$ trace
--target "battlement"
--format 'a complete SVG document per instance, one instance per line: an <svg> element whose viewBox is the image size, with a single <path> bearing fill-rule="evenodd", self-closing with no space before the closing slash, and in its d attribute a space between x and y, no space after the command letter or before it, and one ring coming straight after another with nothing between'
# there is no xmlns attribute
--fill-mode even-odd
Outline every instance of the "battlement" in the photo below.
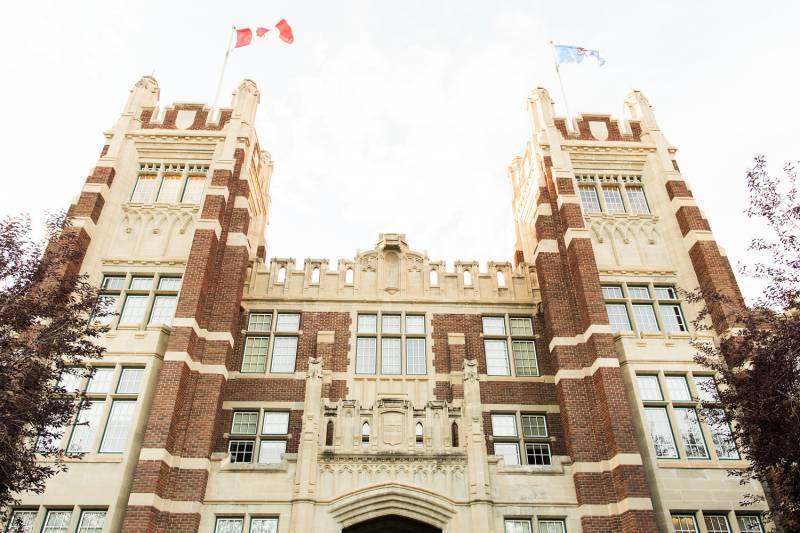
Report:
<svg viewBox="0 0 800 533"><path fill-rule="evenodd" d="M608 114L586 113L573 117L571 130L567 128L567 120L563 117L556 117L554 121L556 127L564 140L599 141L641 142L641 127L638 121L623 121L622 123Z"/></svg>

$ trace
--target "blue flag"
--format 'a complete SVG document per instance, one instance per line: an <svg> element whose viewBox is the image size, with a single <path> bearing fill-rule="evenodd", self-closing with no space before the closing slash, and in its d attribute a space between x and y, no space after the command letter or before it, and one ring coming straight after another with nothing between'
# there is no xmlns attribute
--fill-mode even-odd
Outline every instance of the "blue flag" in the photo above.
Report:
<svg viewBox="0 0 800 533"><path fill-rule="evenodd" d="M605 61L600 55L599 50L592 50L581 47L565 45L554 45L557 64L570 63L581 63L586 57L590 57L596 59L601 67L604 65Z"/></svg>

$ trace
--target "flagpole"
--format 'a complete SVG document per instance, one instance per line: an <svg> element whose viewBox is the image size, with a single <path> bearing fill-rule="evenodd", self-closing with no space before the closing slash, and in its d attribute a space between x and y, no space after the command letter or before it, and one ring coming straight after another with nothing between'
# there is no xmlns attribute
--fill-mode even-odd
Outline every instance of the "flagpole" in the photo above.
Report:
<svg viewBox="0 0 800 533"><path fill-rule="evenodd" d="M558 79L567 115L567 123L566 127L571 129L571 116L563 83L560 73L560 70L557 58L553 41L550 41L551 51L553 56L555 69L557 74Z"/></svg>
<svg viewBox="0 0 800 533"><path fill-rule="evenodd" d="M212 113L216 110L219 96L230 52L236 28L232 26L231 32L220 74L216 91L211 111Z"/></svg>

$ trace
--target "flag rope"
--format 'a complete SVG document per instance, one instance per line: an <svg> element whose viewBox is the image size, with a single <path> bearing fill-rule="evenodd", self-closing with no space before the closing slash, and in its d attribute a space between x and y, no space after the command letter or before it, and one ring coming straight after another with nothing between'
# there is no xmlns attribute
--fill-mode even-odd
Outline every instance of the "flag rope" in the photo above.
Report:
<svg viewBox="0 0 800 533"><path fill-rule="evenodd" d="M571 130L571 116L563 83L560 73L560 69L556 55L554 42L552 40L550 41L551 51L553 56L554 64L560 87L566 111L567 117L567 121L566 127Z"/></svg>
<svg viewBox="0 0 800 533"><path fill-rule="evenodd" d="M211 113L213 114L217 107L218 100L222 85L225 71L227 66L228 59L232 48L231 47L236 30L235 26L232 26L231 32L220 74L217 86L215 95L212 106Z"/></svg>

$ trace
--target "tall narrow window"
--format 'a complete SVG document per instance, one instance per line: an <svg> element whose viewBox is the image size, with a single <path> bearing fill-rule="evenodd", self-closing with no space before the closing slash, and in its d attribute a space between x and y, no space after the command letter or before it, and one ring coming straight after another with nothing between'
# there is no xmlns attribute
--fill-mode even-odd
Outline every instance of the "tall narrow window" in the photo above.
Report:
<svg viewBox="0 0 800 533"><path fill-rule="evenodd" d="M685 376L666 376L665 379L670 396L672 401L691 401L691 396Z"/></svg>
<svg viewBox="0 0 800 533"><path fill-rule="evenodd" d="M662 401L663 397L657 376L653 375L639 375L637 378L638 387L640 395L643 401Z"/></svg>
<svg viewBox="0 0 800 533"><path fill-rule="evenodd" d="M418 422L415 427L415 445L418 447L422 447L424 443L424 432L422 423Z"/></svg>
<svg viewBox="0 0 800 533"><path fill-rule="evenodd" d="M645 409L649 429L657 457L662 458L678 458L677 448L676 448L671 429L666 409L653 407Z"/></svg>
<svg viewBox="0 0 800 533"><path fill-rule="evenodd" d="M150 321L151 324L161 324L170 326L175 313L177 301L177 296L171 295L159 295L155 297L151 314Z"/></svg>
<svg viewBox="0 0 800 533"><path fill-rule="evenodd" d="M507 345L505 340L498 340L486 339L484 342L486 358L487 375L510 375L508 356Z"/></svg>
<svg viewBox="0 0 800 533"><path fill-rule="evenodd" d="M451 425L451 447L455 448L459 447L459 430L458 425L455 421Z"/></svg>
<svg viewBox="0 0 800 533"><path fill-rule="evenodd" d="M354 282L354 273L352 268L348 268L345 273L345 283L348 284L353 284Z"/></svg>
<svg viewBox="0 0 800 533"><path fill-rule="evenodd" d="M514 340L512 343L512 349L514 357L516 376L538 376L539 374L535 346L533 341L524 341Z"/></svg>
<svg viewBox="0 0 800 533"><path fill-rule="evenodd" d="M652 304L633 304L633 311L638 330L641 332L658 332L659 328Z"/></svg>
<svg viewBox="0 0 800 533"><path fill-rule="evenodd" d="M723 409L712 409L710 413L711 420L708 424L711 433L714 446L719 459L739 459L740 457L736 444L732 436L730 427L725 419Z"/></svg>
<svg viewBox="0 0 800 533"><path fill-rule="evenodd" d="M102 442L99 452L112 453L120 453L125 450L125 446L134 417L136 402L127 400L123 401L119 400L114 400L112 405Z"/></svg>
<svg viewBox="0 0 800 533"><path fill-rule="evenodd" d="M243 373L266 372L266 365L269 341L269 337L247 337L245 343L244 353L241 370Z"/></svg>
<svg viewBox="0 0 800 533"><path fill-rule="evenodd" d="M660 304L660 310L665 329L670 332L685 332L689 330L683 316L680 305L674 304Z"/></svg>
<svg viewBox="0 0 800 533"><path fill-rule="evenodd" d="M69 452L77 453L88 452L92 450L92 446L101 418L104 405L104 401L96 401L86 402L81 406L70 440L67 450Z"/></svg>
<svg viewBox="0 0 800 533"><path fill-rule="evenodd" d="M277 276L277 283L283 283L285 282L286 274L286 269L285 267L281 267L278 271Z"/></svg>
<svg viewBox="0 0 800 533"><path fill-rule="evenodd" d="M144 320L148 297L143 295L128 295L126 299L120 319L120 324L139 324Z"/></svg>
<svg viewBox="0 0 800 533"><path fill-rule="evenodd" d="M431 286L438 286L439 282L438 270L431 270L429 276L429 281Z"/></svg>
<svg viewBox="0 0 800 533"><path fill-rule="evenodd" d="M8 526L15 526L20 533L33 533L34 524L36 520L37 511L33 510L14 510L11 515Z"/></svg>
<svg viewBox="0 0 800 533"><path fill-rule="evenodd" d="M702 433L695 408L676 408L675 413L681 432L682 441L687 458L708 459L708 453Z"/></svg>
<svg viewBox="0 0 800 533"><path fill-rule="evenodd" d="M410 338L406 340L407 374L414 375L424 375L426 372L426 342L424 338Z"/></svg>
<svg viewBox="0 0 800 533"><path fill-rule="evenodd" d="M501 288L506 286L506 282L504 273L503 272L498 270L496 274L497 281L498 287L502 287Z"/></svg>
<svg viewBox="0 0 800 533"><path fill-rule="evenodd" d="M506 465L520 465L519 445L517 441L518 437L515 414L491 414L492 434L494 438L494 454L503 457Z"/></svg>
<svg viewBox="0 0 800 533"><path fill-rule="evenodd" d="M610 326L613 333L615 333L631 331L631 327L627 311L625 304L619 303L606 303L606 308L609 319Z"/></svg>
<svg viewBox="0 0 800 533"><path fill-rule="evenodd" d="M189 204L199 204L202 197L203 191L205 184L205 176L189 176L187 180L182 199L182 203Z"/></svg>
<svg viewBox="0 0 800 533"><path fill-rule="evenodd" d="M272 361L271 366L271 372L276 373L290 373L295 371L297 345L298 341L298 337L275 337L273 345Z"/></svg>
<svg viewBox="0 0 800 533"><path fill-rule="evenodd" d="M465 270L463 274L463 279L465 287L466 286L472 286L473 283L472 276L471 272L469 270Z"/></svg>
<svg viewBox="0 0 800 533"><path fill-rule="evenodd" d="M763 533L764 531L759 517L755 515L737 515L737 520L741 533Z"/></svg>
<svg viewBox="0 0 800 533"><path fill-rule="evenodd" d="M606 209L608 213L625 213L625 207L618 187L603 187L604 200L606 205Z"/></svg>
<svg viewBox="0 0 800 533"><path fill-rule="evenodd" d="M71 511L52 510L47 512L45 522L41 533L67 533L68 528L71 515Z"/></svg>
<svg viewBox="0 0 800 533"><path fill-rule="evenodd" d="M261 463L280 463L282 456L286 451L290 413L286 411L280 412L265 411L262 431L262 438L259 449L259 457L258 461Z"/></svg>
<svg viewBox="0 0 800 533"><path fill-rule="evenodd" d="M642 214L648 214L650 211L643 189L640 187L626 187L630 208L633 213Z"/></svg>
<svg viewBox="0 0 800 533"><path fill-rule="evenodd" d="M165 175L162 180L157 199L157 203L176 203L178 200L182 183L182 175Z"/></svg>
<svg viewBox="0 0 800 533"><path fill-rule="evenodd" d="M137 182L130 200L133 203L152 203L155 198L157 186L157 179L156 175L140 175L137 180Z"/></svg>
<svg viewBox="0 0 800 533"><path fill-rule="evenodd" d="M356 373L363 374L375 374L376 370L376 339L371 337L359 337L357 340L356 355Z"/></svg>
<svg viewBox="0 0 800 533"><path fill-rule="evenodd" d="M333 446L334 430L334 424L332 420L329 420L326 425L325 442L325 446Z"/></svg>
<svg viewBox="0 0 800 533"><path fill-rule="evenodd" d="M362 445L368 446L370 441L370 426L368 422L364 422L362 425L362 429L361 434Z"/></svg>
<svg viewBox="0 0 800 533"><path fill-rule="evenodd" d="M317 266L312 270L311 277L311 283L318 284L320 281L320 270Z"/></svg>
<svg viewBox="0 0 800 533"><path fill-rule="evenodd" d="M584 212L589 213L597 213L601 212L599 201L596 190L594 186L579 186L579 195Z"/></svg>
<svg viewBox="0 0 800 533"><path fill-rule="evenodd" d="M381 373L386 374L401 374L401 338L383 338L381 345Z"/></svg>

